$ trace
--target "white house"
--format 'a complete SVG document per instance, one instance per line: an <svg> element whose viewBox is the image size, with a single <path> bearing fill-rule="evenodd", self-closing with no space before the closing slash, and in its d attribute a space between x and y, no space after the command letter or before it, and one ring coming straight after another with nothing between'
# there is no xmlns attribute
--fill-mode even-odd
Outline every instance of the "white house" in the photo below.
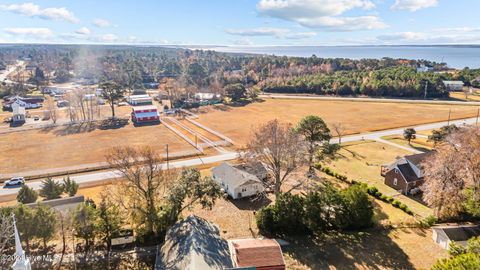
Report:
<svg viewBox="0 0 480 270"><path fill-rule="evenodd" d="M462 81L443 81L443 83L448 91L461 91L463 90L464 82Z"/></svg>
<svg viewBox="0 0 480 270"><path fill-rule="evenodd" d="M263 182L255 175L243 170L237 168L229 164L224 162L219 166L212 169L212 179L217 183L224 189L226 193L234 199L238 199L255 195L264 191Z"/></svg>
<svg viewBox="0 0 480 270"><path fill-rule="evenodd" d="M427 72L435 71L434 70L434 68L430 66L424 65L420 65L419 67L418 65L416 69L418 73Z"/></svg>
<svg viewBox="0 0 480 270"><path fill-rule="evenodd" d="M436 226L432 227L432 239L439 245L444 249L448 249L450 244L452 241L466 248L467 243L470 238L480 236L480 229L479 225L448 225L446 226Z"/></svg>

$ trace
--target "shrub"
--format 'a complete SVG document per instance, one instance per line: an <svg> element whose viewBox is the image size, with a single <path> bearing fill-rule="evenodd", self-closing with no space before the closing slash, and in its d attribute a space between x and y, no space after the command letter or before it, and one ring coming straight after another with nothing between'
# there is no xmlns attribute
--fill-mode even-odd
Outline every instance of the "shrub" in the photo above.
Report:
<svg viewBox="0 0 480 270"><path fill-rule="evenodd" d="M79 186L78 185L73 179L72 181L68 175L66 179L65 177L63 180L63 188L66 193L71 197L75 196L77 192Z"/></svg>
<svg viewBox="0 0 480 270"><path fill-rule="evenodd" d="M431 215L430 215L426 217L419 222L420 226L424 228L428 228L432 226L437 222L437 218L435 216Z"/></svg>
<svg viewBox="0 0 480 270"><path fill-rule="evenodd" d="M375 197L380 198L383 194L379 191L377 191L374 195Z"/></svg>
<svg viewBox="0 0 480 270"><path fill-rule="evenodd" d="M378 192L378 188L374 186L370 186L369 188L368 186L367 192L371 195L377 194L375 193Z"/></svg>
<svg viewBox="0 0 480 270"><path fill-rule="evenodd" d="M60 197L63 192L63 185L62 185L55 181L51 178L47 178L46 180L42 181L42 184L40 192L40 196L44 197L46 200L50 200L60 198Z"/></svg>
<svg viewBox="0 0 480 270"><path fill-rule="evenodd" d="M400 208L400 206L402 203L400 201L396 200L395 199L392 203L393 206L397 208Z"/></svg>
<svg viewBox="0 0 480 270"><path fill-rule="evenodd" d="M383 202L388 202L388 196L387 196L383 194L380 196L380 200L385 201Z"/></svg>
<svg viewBox="0 0 480 270"><path fill-rule="evenodd" d="M394 201L394 198L392 197L388 197L387 200L390 204L391 203Z"/></svg>
<svg viewBox="0 0 480 270"><path fill-rule="evenodd" d="M36 201L38 197L38 195L36 191L26 185L22 185L22 186L17 195L17 201L24 204L32 203Z"/></svg>

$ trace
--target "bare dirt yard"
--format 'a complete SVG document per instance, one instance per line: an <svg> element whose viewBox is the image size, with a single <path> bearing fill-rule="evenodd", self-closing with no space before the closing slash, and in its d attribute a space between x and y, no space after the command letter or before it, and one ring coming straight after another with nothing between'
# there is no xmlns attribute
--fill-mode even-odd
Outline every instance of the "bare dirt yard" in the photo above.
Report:
<svg viewBox="0 0 480 270"><path fill-rule="evenodd" d="M131 124L113 128L98 126L90 127L85 125L63 126L53 128L32 130L4 134L0 134L0 173L12 173L37 170L41 169L58 168L83 164L87 164L105 161L105 154L110 148L118 146L151 146L159 149L159 151L163 151L168 143L170 154L179 151L193 150L193 147L162 125L135 127Z"/></svg>
<svg viewBox="0 0 480 270"><path fill-rule="evenodd" d="M476 117L478 108L474 106L417 104L397 103L385 103L313 100L269 99L239 107L223 106L213 106L200 109L200 118L197 120L213 129L223 133L241 145L247 142L252 128L275 118L295 124L303 117L309 115L317 115L321 117L330 125L334 123L342 123L348 134L373 131L441 121L446 121L451 108L451 119L457 119L471 117Z"/></svg>

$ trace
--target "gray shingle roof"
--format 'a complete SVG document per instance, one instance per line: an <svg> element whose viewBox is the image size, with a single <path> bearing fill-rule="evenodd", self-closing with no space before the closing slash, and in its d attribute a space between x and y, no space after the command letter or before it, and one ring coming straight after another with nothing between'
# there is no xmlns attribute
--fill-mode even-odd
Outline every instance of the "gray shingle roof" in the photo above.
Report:
<svg viewBox="0 0 480 270"><path fill-rule="evenodd" d="M237 168L225 162L218 166L212 169L212 174L216 180L221 179L228 187L233 188L240 186L248 182L252 181L262 183L258 178L258 177L246 171Z"/></svg>
<svg viewBox="0 0 480 270"><path fill-rule="evenodd" d="M227 241L220 237L220 233L218 227L202 218L192 215L177 223L168 230L165 240L165 242L157 256L155 267L156 270L162 270L166 269L173 270L211 270L224 269L232 267L231 258Z"/></svg>

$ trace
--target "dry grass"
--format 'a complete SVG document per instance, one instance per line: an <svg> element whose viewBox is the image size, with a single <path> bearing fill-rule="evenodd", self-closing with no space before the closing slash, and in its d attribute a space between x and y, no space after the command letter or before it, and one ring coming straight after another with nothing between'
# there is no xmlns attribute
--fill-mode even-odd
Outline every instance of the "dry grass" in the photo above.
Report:
<svg viewBox="0 0 480 270"><path fill-rule="evenodd" d="M397 144L415 149L421 151L428 151L432 149L433 147L433 143L426 140L429 140L421 137L417 137L416 139L411 140L411 142L409 145L408 141L401 136L397 135L393 135L395 136L390 136L382 137L382 138Z"/></svg>
<svg viewBox="0 0 480 270"><path fill-rule="evenodd" d="M435 262L438 259L447 257L447 252L434 243L431 238L431 230L413 229L398 229L396 230L374 231L363 233L347 233L343 234L335 233L330 233L323 236L319 239L293 239L291 245L283 248L287 265L287 269L343 269L429 269Z"/></svg>
<svg viewBox="0 0 480 270"><path fill-rule="evenodd" d="M327 165L337 172L346 175L351 179L367 183L367 184L376 186L382 193L395 198L405 203L412 211L421 216L425 217L432 214L432 210L424 205L401 194L384 184L384 178L380 175L381 165L393 162L397 157L413 154L405 150L391 146L369 141L345 144L339 152L340 157Z"/></svg>
<svg viewBox="0 0 480 270"><path fill-rule="evenodd" d="M321 116L328 124L342 123L348 134L408 126L416 124L443 121L448 119L448 111L452 109L452 118L463 118L476 116L477 108L472 106L448 105L438 105L395 103L368 103L341 101L303 100L273 99L266 99L262 102L258 102L241 107L213 106L201 109L204 113L200 115L199 121L213 129L222 132L240 144L247 143L252 127L276 118L286 122L296 123L305 116L311 114Z"/></svg>
<svg viewBox="0 0 480 270"><path fill-rule="evenodd" d="M131 124L115 129L91 129L85 126L80 127L76 126L72 127L65 126L48 129L23 131L19 133L0 134L0 173L12 173L26 171L70 166L100 162L104 162L106 151L114 146L151 146L163 151L167 143L171 154L176 151L193 150L190 145L162 125L135 127Z"/></svg>

